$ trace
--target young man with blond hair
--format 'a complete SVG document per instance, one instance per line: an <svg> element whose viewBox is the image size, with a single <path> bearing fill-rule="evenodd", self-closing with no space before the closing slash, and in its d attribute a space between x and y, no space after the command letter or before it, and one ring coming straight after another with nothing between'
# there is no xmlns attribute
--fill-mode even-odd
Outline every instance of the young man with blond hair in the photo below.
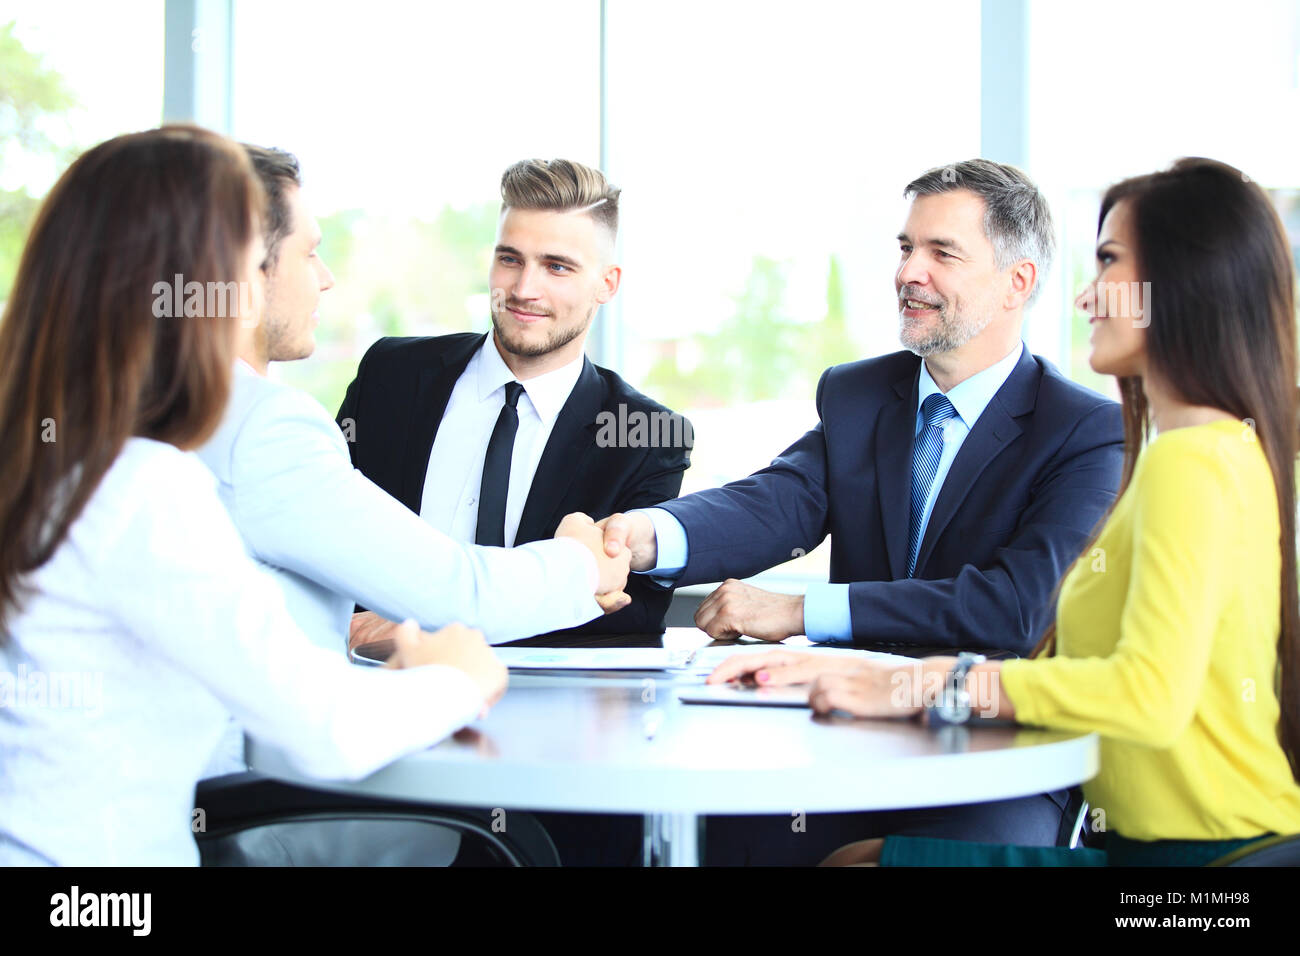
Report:
<svg viewBox="0 0 1300 956"><path fill-rule="evenodd" d="M502 207L489 275L491 332L381 339L366 352L338 414L356 467L430 524L460 541L511 547L550 537L565 514L580 512L598 519L615 512L657 504L677 496L690 455L690 424L585 357L584 348L596 311L618 293L622 272L615 257L620 192L597 170L569 160L524 160L506 169L501 182ZM584 626L587 632L659 633L672 594L642 579L629 582L630 605ZM613 429L608 424L622 421L671 427Z"/></svg>

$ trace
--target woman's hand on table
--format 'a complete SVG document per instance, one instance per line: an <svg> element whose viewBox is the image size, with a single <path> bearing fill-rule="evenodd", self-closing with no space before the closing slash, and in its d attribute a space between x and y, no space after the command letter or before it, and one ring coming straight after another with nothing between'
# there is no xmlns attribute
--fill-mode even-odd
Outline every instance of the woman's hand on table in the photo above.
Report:
<svg viewBox="0 0 1300 956"><path fill-rule="evenodd" d="M835 673L848 673L861 667L868 662L863 659L847 655L814 653L781 649L768 651L735 654L722 661L707 678L707 683L716 684L739 681L766 686L778 686L809 683L822 674Z"/></svg>
<svg viewBox="0 0 1300 956"><path fill-rule="evenodd" d="M395 650L385 666L397 669L434 665L453 667L467 674L479 689L485 702L480 718L504 695L508 680L508 671L479 631L457 624L448 625L433 633L421 631L415 621L409 620L394 627L390 635L394 640Z"/></svg>
<svg viewBox="0 0 1300 956"><path fill-rule="evenodd" d="M853 656L781 649L732 655L717 666L706 681L711 684L740 681L766 687L810 683L809 704L818 715L838 711L865 718L891 718L915 716L923 710L924 702L936 698L957 658L935 657L912 661L883 660ZM973 716L1013 718L1014 709L999 685L1000 662L990 662L974 667L966 682L972 698Z"/></svg>
<svg viewBox="0 0 1300 956"><path fill-rule="evenodd" d="M913 677L920 669L920 664L910 665L868 659L860 662L863 666L851 672L843 673L823 673L816 678L810 691L809 703L815 714L826 715L837 710L861 718L891 718L915 716L922 710L920 694L914 695L911 688Z"/></svg>
<svg viewBox="0 0 1300 956"><path fill-rule="evenodd" d="M825 714L837 709L859 717L894 717L915 715L921 708L908 706L907 673L913 666L848 655L780 650L771 651L735 654L723 661L708 677L707 682L716 684L737 681L766 686L810 684L809 704L816 713ZM902 679L893 675L904 674Z"/></svg>
<svg viewBox="0 0 1300 956"><path fill-rule="evenodd" d="M827 714L838 711L865 718L892 718L914 716L939 699L957 659L953 657L931 657L920 660L901 662L868 659L860 662L864 666L846 673L823 673L816 678L810 691L809 704L817 714ZM979 664L966 675L966 688L970 696L971 718L993 718L1014 719L1014 707L1000 684L1001 661Z"/></svg>

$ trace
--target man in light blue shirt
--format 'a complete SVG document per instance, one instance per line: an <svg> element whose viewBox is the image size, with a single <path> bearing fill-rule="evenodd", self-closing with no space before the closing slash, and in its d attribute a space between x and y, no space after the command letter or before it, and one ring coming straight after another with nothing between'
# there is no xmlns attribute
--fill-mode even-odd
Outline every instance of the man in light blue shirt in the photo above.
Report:
<svg viewBox="0 0 1300 956"><path fill-rule="evenodd" d="M335 280L319 255L321 232L302 195L297 161L290 153L250 146L245 147L268 196L264 295L259 322L241 329L231 395L220 427L197 454L216 476L218 491L249 553L281 586L289 613L315 643L344 655L350 640L389 637L396 621L412 618L429 631L457 621L478 629L494 644L577 625L626 606L627 555L607 557L598 528L584 515L569 515L552 538L507 549L463 544L436 530L353 468L343 434L331 415L309 395L266 378L270 362L305 358L314 351L318 301ZM230 777L203 786L199 798L227 836L203 844L204 853L226 861L308 865L351 862L451 862L460 840L453 830L405 823L399 811L389 823L280 823L270 815L288 788L254 778ZM242 731L233 721L204 775L210 777L244 771ZM267 819L248 821L238 809L226 820L222 809L233 793L233 806L256 805ZM357 602L370 609L359 626L352 613Z"/></svg>
<svg viewBox="0 0 1300 956"><path fill-rule="evenodd" d="M280 585L291 615L316 644L346 654L356 603L373 610L356 636L374 640L391 635L392 622L411 618L430 631L454 622L482 630L490 643L500 643L585 622L624 605L625 557L606 560L597 528L581 516L566 519L555 538L511 549L460 544L428 525L352 467L344 436L330 414L308 394L266 378L269 362L300 359L312 354L320 294L333 286L334 278L319 256L320 230L301 194L297 160L283 151L246 147L268 195L264 304L259 322L241 329L231 395L220 427L197 453L217 478L218 492L249 552ZM208 769L209 776L242 768L242 736L234 727Z"/></svg>
<svg viewBox="0 0 1300 956"><path fill-rule="evenodd" d="M320 295L335 283L319 254L320 230L301 192L296 159L284 151L246 147L269 195L265 298L261 322L242 331L231 397L220 428L198 454L219 479L218 490L250 552L281 584L292 614L317 643L345 653L355 601L391 621L412 618L431 629L456 621L480 629L494 644L582 623L602 614L599 594L611 608L623 604L617 557L606 564L597 531L584 531L581 521L570 521L557 538L511 549L464 545L431 527L352 468L344 436L330 414L307 394L266 378L269 362L300 359L312 354Z"/></svg>

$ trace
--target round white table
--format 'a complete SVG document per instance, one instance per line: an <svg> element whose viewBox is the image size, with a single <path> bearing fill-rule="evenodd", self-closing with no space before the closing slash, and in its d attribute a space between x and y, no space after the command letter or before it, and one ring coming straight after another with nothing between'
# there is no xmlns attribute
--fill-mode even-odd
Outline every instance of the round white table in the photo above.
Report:
<svg viewBox="0 0 1300 956"><path fill-rule="evenodd" d="M277 751L249 739L249 765L268 776L318 788L441 805L646 815L647 862L662 865L699 864L698 816L708 814L776 814L878 810L992 801L1066 788L1094 777L1099 765L1097 735L997 726L929 728L917 722L820 718L801 708L687 704L676 699L679 688L703 682L699 675L621 672L617 675L543 675L512 673L509 691L484 720L437 746L401 759L358 782L323 782L301 774Z"/></svg>

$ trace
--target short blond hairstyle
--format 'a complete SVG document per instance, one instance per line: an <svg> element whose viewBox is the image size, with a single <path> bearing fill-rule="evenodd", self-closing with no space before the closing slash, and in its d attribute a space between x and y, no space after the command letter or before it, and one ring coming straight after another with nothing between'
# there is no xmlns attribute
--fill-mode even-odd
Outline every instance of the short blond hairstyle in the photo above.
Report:
<svg viewBox="0 0 1300 956"><path fill-rule="evenodd" d="M596 222L607 227L612 235L617 235L618 219L618 202L621 190L611 185L599 170L569 160L559 159L550 160L528 159L514 164L503 173L501 184L503 206L510 208L564 212L579 211L589 213Z"/></svg>

